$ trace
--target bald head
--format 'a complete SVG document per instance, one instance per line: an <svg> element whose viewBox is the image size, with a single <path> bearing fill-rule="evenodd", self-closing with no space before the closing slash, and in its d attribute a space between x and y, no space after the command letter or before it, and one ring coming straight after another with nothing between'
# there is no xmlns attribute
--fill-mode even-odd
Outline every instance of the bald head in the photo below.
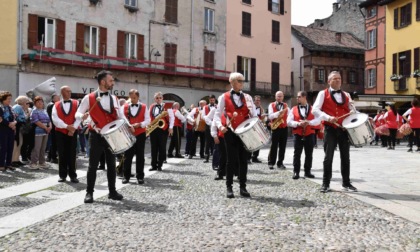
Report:
<svg viewBox="0 0 420 252"><path fill-rule="evenodd" d="M61 95L64 101L65 100L69 100L71 97L71 88L68 86L62 86L60 89Z"/></svg>
<svg viewBox="0 0 420 252"><path fill-rule="evenodd" d="M278 102L282 102L284 98L284 95L282 91L277 91L275 97L276 101Z"/></svg>

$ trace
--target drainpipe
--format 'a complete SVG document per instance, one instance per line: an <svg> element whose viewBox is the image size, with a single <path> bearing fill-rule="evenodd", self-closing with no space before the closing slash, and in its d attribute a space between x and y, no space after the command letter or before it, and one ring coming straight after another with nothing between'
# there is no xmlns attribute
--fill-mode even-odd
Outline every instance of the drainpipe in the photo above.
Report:
<svg viewBox="0 0 420 252"><path fill-rule="evenodd" d="M19 92L19 73L21 68L22 62L21 58L22 56L22 21L23 23L22 16L22 1L24 0L19 0L18 5L18 32L17 36L18 42L18 56L17 54L18 60L17 72L16 75L17 75L16 79L17 83L16 88L16 96L18 96Z"/></svg>
<svg viewBox="0 0 420 252"><path fill-rule="evenodd" d="M194 5L194 0L191 0L191 26L190 43L190 64L188 65L192 66L193 50L193 39L194 35L193 24ZM191 67L190 70L191 72Z"/></svg>

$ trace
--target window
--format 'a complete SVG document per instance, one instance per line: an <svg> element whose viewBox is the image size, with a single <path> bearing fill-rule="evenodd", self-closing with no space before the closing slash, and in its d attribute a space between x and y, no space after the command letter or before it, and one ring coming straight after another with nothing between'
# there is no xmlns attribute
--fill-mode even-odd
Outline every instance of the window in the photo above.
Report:
<svg viewBox="0 0 420 252"><path fill-rule="evenodd" d="M41 46L57 49L64 50L65 38L65 21L61 20L44 17L40 17L36 15L32 14L28 14L28 41L27 43L28 49L33 49L34 45L35 46L43 45Z"/></svg>
<svg viewBox="0 0 420 252"><path fill-rule="evenodd" d="M280 22L273 20L272 21L272 42L279 43L280 43Z"/></svg>
<svg viewBox="0 0 420 252"><path fill-rule="evenodd" d="M416 20L419 21L420 21L420 0L416 0Z"/></svg>
<svg viewBox="0 0 420 252"><path fill-rule="evenodd" d="M137 59L137 34L127 33L125 35L125 43L126 41L125 48L125 57L131 59Z"/></svg>
<svg viewBox="0 0 420 252"><path fill-rule="evenodd" d="M315 82L320 83L324 83L325 81L325 69L317 69L315 73Z"/></svg>
<svg viewBox="0 0 420 252"><path fill-rule="evenodd" d="M367 14L366 18L371 18L375 16L376 16L377 9L376 6L374 6L372 7L367 10Z"/></svg>
<svg viewBox="0 0 420 252"><path fill-rule="evenodd" d="M251 14L246 12L242 12L242 35L251 36Z"/></svg>
<svg viewBox="0 0 420 252"><path fill-rule="evenodd" d="M371 88L376 86L376 69L372 68L374 69L368 69L367 72L367 88Z"/></svg>
<svg viewBox="0 0 420 252"><path fill-rule="evenodd" d="M420 70L420 47L416 47L418 48L414 48L414 66L413 70Z"/></svg>
<svg viewBox="0 0 420 252"><path fill-rule="evenodd" d="M279 91L280 79L280 63L276 62L271 62L271 84L272 82L271 90L273 94L278 91Z"/></svg>
<svg viewBox="0 0 420 252"><path fill-rule="evenodd" d="M294 59L294 48L291 48L291 59Z"/></svg>
<svg viewBox="0 0 420 252"><path fill-rule="evenodd" d="M84 53L88 54L99 55L99 31L98 27L90 26L85 26L84 37L85 44L84 47Z"/></svg>
<svg viewBox="0 0 420 252"><path fill-rule="evenodd" d="M176 24L177 22L177 16L178 4L178 0L166 0L165 13L165 21L169 23L173 23Z"/></svg>
<svg viewBox="0 0 420 252"><path fill-rule="evenodd" d="M165 44L165 53L164 58L165 56L164 62L170 64L176 64L177 52L177 45L175 44ZM165 64L165 70L175 71L177 67L173 66L166 66Z"/></svg>
<svg viewBox="0 0 420 252"><path fill-rule="evenodd" d="M272 12L273 13L284 15L284 0L268 0L268 10Z"/></svg>
<svg viewBox="0 0 420 252"><path fill-rule="evenodd" d="M349 71L348 74L348 80L349 84L356 84L357 80L357 73L354 71Z"/></svg>
<svg viewBox="0 0 420 252"><path fill-rule="evenodd" d="M367 49L372 49L376 47L377 34L377 30L375 29L368 31L367 34L366 45L367 43Z"/></svg>
<svg viewBox="0 0 420 252"><path fill-rule="evenodd" d="M394 11L394 29L401 28L405 27L411 24L412 8L412 3L409 3L399 8L395 8Z"/></svg>
<svg viewBox="0 0 420 252"><path fill-rule="evenodd" d="M213 9L205 8L205 31L214 32L214 11Z"/></svg>
<svg viewBox="0 0 420 252"><path fill-rule="evenodd" d="M204 68L213 69L214 69L214 51L204 50ZM213 70L205 70L203 71L207 74L212 74L214 73Z"/></svg>
<svg viewBox="0 0 420 252"><path fill-rule="evenodd" d="M43 45L45 47L55 48L55 36L56 31L55 24L55 20L50 18L38 17L38 38L39 44Z"/></svg>
<svg viewBox="0 0 420 252"><path fill-rule="evenodd" d="M244 75L245 79L245 82L249 82L251 78L251 59L249 58L242 57L242 68L240 72Z"/></svg>
<svg viewBox="0 0 420 252"><path fill-rule="evenodd" d="M251 5L251 0L242 0L242 4L243 3Z"/></svg>
<svg viewBox="0 0 420 252"><path fill-rule="evenodd" d="M137 0L125 0L125 5L128 6L133 7L137 7Z"/></svg>

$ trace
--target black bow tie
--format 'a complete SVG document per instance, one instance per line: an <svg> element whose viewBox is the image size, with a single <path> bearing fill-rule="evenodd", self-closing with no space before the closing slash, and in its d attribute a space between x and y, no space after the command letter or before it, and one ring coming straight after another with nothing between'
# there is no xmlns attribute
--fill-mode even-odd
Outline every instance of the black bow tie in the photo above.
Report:
<svg viewBox="0 0 420 252"><path fill-rule="evenodd" d="M338 90L330 92L333 94L331 95L333 95L337 93L341 94L341 90Z"/></svg>
<svg viewBox="0 0 420 252"><path fill-rule="evenodd" d="M161 107L161 105L157 104L156 107L160 109Z"/></svg>
<svg viewBox="0 0 420 252"><path fill-rule="evenodd" d="M138 107L138 104L131 104L132 107L134 107L134 106Z"/></svg>
<svg viewBox="0 0 420 252"><path fill-rule="evenodd" d="M64 105L66 103L70 103L72 101L69 100L63 101Z"/></svg>
<svg viewBox="0 0 420 252"><path fill-rule="evenodd" d="M237 92L233 90L231 92L232 95L235 94L239 96L240 96L241 93L239 92Z"/></svg>
<svg viewBox="0 0 420 252"><path fill-rule="evenodd" d="M100 93L100 97L102 97L104 95L108 96L109 94L109 92L102 92L104 93Z"/></svg>
<svg viewBox="0 0 420 252"><path fill-rule="evenodd" d="M298 107L306 109L306 105L301 105Z"/></svg>

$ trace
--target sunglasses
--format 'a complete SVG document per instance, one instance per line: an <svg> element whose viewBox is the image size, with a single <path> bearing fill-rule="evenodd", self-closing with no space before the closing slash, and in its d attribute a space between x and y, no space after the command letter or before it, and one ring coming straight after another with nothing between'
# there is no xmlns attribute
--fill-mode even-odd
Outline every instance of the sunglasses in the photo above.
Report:
<svg viewBox="0 0 420 252"><path fill-rule="evenodd" d="M157 97L154 99L163 99L163 97Z"/></svg>
<svg viewBox="0 0 420 252"><path fill-rule="evenodd" d="M237 82L242 83L245 81L243 80L237 80Z"/></svg>

